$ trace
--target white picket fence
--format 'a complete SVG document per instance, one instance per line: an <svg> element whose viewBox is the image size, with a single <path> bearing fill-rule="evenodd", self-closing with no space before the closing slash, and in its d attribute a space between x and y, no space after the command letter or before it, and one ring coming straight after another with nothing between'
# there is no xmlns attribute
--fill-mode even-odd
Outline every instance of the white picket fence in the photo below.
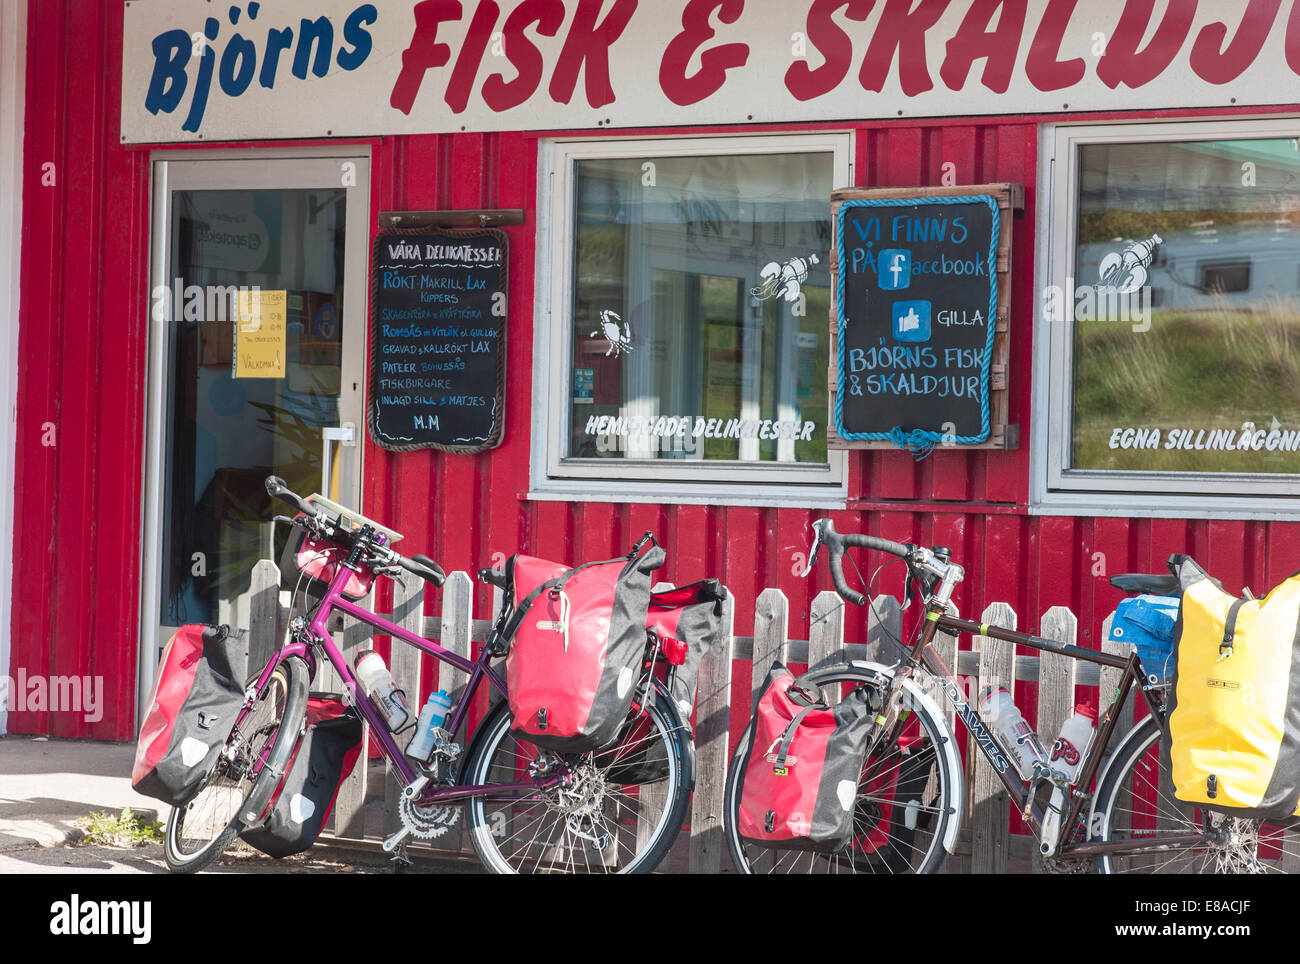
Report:
<svg viewBox="0 0 1300 964"><path fill-rule="evenodd" d="M869 619L867 643L844 643L844 604L832 591L821 592L812 603L809 641L788 638L788 602L781 590L768 588L756 600L751 636L738 635L732 597L726 597L721 638L704 660L700 671L695 726L697 777L686 828L663 869L695 873L731 871L722 826L725 777L731 751L730 712L734 687L750 709L773 661L821 666L842 659L872 659L890 664L901 621L898 600L879 596ZM941 633L935 645L946 663L981 687L990 682L1013 690L1017 680L1037 683L1037 726L1046 743L1052 740L1076 703L1076 687L1097 687L1109 702L1122 671L1053 654L1015 655L1012 644L987 637L975 636L972 650L958 651L956 638ZM957 854L947 860L945 870L983 873L1040 870L1032 837L1012 832L1008 795L983 755L968 748L965 819ZM394 586L396 612L387 618L465 657L488 637L493 614L472 615L473 585L468 573L452 572L439 593L441 616L424 615L424 582L408 577L406 586ZM385 774L382 788L370 785L379 770L359 765L340 790L333 820L333 842L372 848L397 828L397 782ZM264 559L253 571L250 665L261 665L280 640L289 614L280 601L280 574L273 562ZM408 694L420 693L421 654L413 647L395 642L389 666L397 683ZM1041 616L1039 635L1063 643L1076 642L1077 619L1066 607L1053 607ZM350 659L370 642L370 627L341 616L342 650ZM988 605L979 619L989 625L1016 629L1017 615L1005 602ZM471 853L460 826L432 843L434 852L453 854ZM317 691L340 690L333 668L326 666L312 686ZM440 684L458 698L455 682L464 683L463 674L444 663ZM1133 715L1127 711L1111 745L1117 746ZM945 699L942 703L952 725L953 707ZM743 663L751 665L746 679Z"/></svg>

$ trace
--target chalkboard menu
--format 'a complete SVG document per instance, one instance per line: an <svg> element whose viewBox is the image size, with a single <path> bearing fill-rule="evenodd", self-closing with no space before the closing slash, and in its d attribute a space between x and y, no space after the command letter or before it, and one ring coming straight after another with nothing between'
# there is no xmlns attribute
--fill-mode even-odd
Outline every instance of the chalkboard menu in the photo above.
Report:
<svg viewBox="0 0 1300 964"><path fill-rule="evenodd" d="M501 444L504 412L507 238L497 230L382 230L374 241L371 301L371 362L368 422L371 435L378 446L393 450L431 448L460 453L478 452Z"/></svg>
<svg viewBox="0 0 1300 964"><path fill-rule="evenodd" d="M1005 389L1005 336L994 349L1000 319L1005 323L1007 232L1006 200L992 194L952 189L942 195L923 189L910 192L837 191L834 209L835 275L835 436L848 442L873 441L924 453L937 445L989 444L997 415L992 399L994 361L998 361L999 389ZM1004 426L998 425L999 443L1006 444Z"/></svg>

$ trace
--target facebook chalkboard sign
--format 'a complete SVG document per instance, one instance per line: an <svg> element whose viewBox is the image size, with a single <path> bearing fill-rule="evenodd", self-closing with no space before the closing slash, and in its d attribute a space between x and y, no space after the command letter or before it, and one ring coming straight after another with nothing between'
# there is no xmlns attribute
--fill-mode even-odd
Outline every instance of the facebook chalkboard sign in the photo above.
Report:
<svg viewBox="0 0 1300 964"><path fill-rule="evenodd" d="M834 214L836 375L835 380L835 436L847 442L875 441L924 455L937 445L973 445L990 442L996 417L993 402L995 350L1000 320L1005 321L1006 252L1004 207L993 193L953 191L942 195L896 190L888 192L837 192ZM999 389L1004 388L1005 359L1001 359ZM1004 444L1003 425L996 427Z"/></svg>
<svg viewBox="0 0 1300 964"><path fill-rule="evenodd" d="M460 453L478 452L496 446L501 442L505 376L507 238L497 230L471 231L408 229L380 231L374 242L371 302L372 328L368 423L372 439L384 449L399 450L431 448Z"/></svg>

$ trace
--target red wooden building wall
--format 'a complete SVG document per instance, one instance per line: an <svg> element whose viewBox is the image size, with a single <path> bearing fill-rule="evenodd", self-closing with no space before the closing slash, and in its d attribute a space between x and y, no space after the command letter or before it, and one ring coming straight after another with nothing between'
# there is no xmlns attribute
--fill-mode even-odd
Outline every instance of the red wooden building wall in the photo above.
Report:
<svg viewBox="0 0 1300 964"><path fill-rule="evenodd" d="M10 713L10 731L115 740L133 739L148 329L149 150L121 147L118 130L123 6L94 0L36 0L29 9L28 68L15 549L12 674L102 674L107 712L97 724L84 724L78 714ZM1025 186L1026 208L1015 227L1010 412L1021 427L1022 447L1012 452L937 451L920 463L901 452L854 453L850 462L850 510L833 514L838 528L951 547L969 575L956 598L968 615L999 599L1010 603L1030 630L1044 609L1062 603L1077 612L1083 642L1095 646L1101 620L1120 597L1099 573L1159 569L1171 551L1189 551L1232 587L1265 588L1300 567L1300 524L1271 522L1031 516L1027 510L1038 122L1052 118L1010 116L959 121L855 122L806 129L854 129L857 182L868 187L939 184L941 163L952 161L959 183L1018 182ZM806 582L793 575L814 513L800 509L527 501L531 400L537 134L459 133L373 139L372 232L378 210L522 207L527 224L509 230L512 253L505 441L493 452L474 456L385 452L365 443L365 512L404 530L412 551L426 551L449 569L472 570L515 550L566 560L609 557L646 528L656 531L670 551L662 578L682 582L710 574L723 579L737 598L737 631L747 635L755 597L766 586L779 586L791 599L791 636L806 638L809 602L830 583L824 570ZM55 164L54 184L42 184L48 162ZM489 594L480 590L479 615L485 615ZM896 577L881 589L900 592Z"/></svg>

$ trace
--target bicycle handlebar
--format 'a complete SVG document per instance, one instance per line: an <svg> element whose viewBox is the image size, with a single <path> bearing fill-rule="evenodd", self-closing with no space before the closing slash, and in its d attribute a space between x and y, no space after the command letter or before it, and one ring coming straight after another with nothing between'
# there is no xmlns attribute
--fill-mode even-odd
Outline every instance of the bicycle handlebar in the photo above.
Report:
<svg viewBox="0 0 1300 964"><path fill-rule="evenodd" d="M445 583L445 573L437 563L427 556L420 554L407 558L389 547L382 546L367 538L339 545L350 550L350 560L355 562L357 552L364 552L382 566L396 566L439 587ZM264 483L270 496L283 500L307 516L307 520L288 519L290 523L307 528L312 524L321 524L327 537L336 533L335 528L329 525L326 514L297 495L278 476L269 476ZM337 543L338 539L334 538L330 541Z"/></svg>
<svg viewBox="0 0 1300 964"><path fill-rule="evenodd" d="M812 523L816 537L808 559L807 570L811 570L819 545L823 543L827 546L832 579L836 592L845 600L860 606L866 601L865 595L849 588L843 572L842 561L845 548L856 547L874 549L906 560L910 558L913 550L911 546L891 540L857 533L840 534L836 532L830 519L822 519Z"/></svg>
<svg viewBox="0 0 1300 964"><path fill-rule="evenodd" d="M311 517L318 515L318 511L290 489L280 477L272 475L267 477L265 484L268 493L274 498L278 498Z"/></svg>

